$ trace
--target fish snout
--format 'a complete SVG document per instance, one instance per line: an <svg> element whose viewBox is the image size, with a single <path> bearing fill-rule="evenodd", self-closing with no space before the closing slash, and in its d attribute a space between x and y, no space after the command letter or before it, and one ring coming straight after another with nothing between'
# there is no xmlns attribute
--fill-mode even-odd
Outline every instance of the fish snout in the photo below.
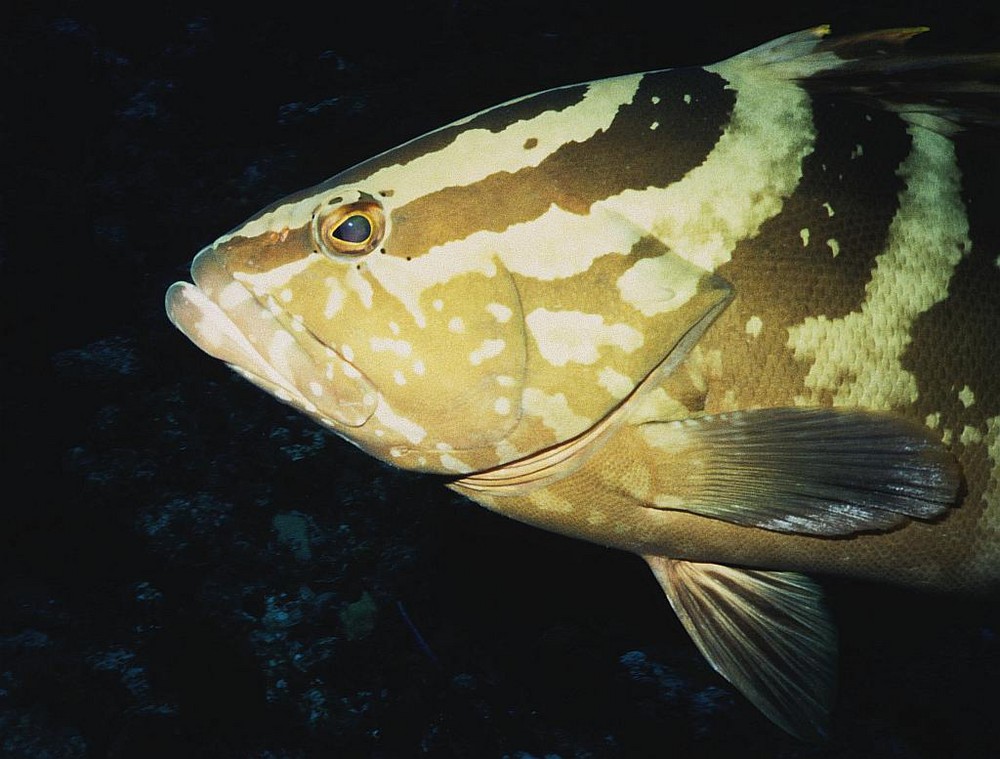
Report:
<svg viewBox="0 0 1000 759"><path fill-rule="evenodd" d="M192 262L191 271L194 283L176 282L167 290L165 303L168 319L203 351L224 362L251 382L329 426L360 427L372 417L378 404L378 395L372 383L352 364L303 329L295 329L290 318L278 309L266 306L227 270L223 255L212 246L202 250Z"/></svg>

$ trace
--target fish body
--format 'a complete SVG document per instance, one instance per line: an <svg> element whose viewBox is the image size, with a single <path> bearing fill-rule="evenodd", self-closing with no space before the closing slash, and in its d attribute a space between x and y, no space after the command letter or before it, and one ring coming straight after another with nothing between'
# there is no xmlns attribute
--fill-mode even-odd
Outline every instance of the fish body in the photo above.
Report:
<svg viewBox="0 0 1000 759"><path fill-rule="evenodd" d="M425 135L274 204L204 249L191 265L195 285L177 283L167 293L168 316L202 349L364 450L398 467L448 476L448 486L490 509L542 528L636 553L646 559L688 631L713 665L781 727L806 738L823 734L833 694L834 635L811 572L835 573L932 589L996 592L1000 574L1000 240L979 240L970 224L956 144L958 132L972 126L996 138L997 110L999 55L922 58L904 52L913 29L827 39L822 27L787 36L712 66L662 70L563 87L511 101Z"/></svg>

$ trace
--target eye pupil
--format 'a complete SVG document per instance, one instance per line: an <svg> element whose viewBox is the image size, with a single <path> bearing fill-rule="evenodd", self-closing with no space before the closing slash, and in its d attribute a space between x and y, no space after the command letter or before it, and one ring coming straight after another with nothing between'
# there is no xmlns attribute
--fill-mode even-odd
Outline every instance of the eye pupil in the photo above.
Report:
<svg viewBox="0 0 1000 759"><path fill-rule="evenodd" d="M331 232L332 236L342 241L353 244L360 244L365 242L371 237L372 231L372 225L369 219L365 216L361 214L355 214L350 216L346 219Z"/></svg>

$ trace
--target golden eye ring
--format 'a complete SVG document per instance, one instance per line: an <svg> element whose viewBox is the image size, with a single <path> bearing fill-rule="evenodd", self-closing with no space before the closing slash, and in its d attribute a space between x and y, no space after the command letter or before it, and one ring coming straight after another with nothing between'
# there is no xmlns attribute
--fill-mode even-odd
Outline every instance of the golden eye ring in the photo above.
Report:
<svg viewBox="0 0 1000 759"><path fill-rule="evenodd" d="M353 257L365 255L376 249L383 239L385 231L385 217L381 207L377 202L364 200L327 210L318 211L314 218L313 229L314 242L327 254L335 256L349 256Z"/></svg>

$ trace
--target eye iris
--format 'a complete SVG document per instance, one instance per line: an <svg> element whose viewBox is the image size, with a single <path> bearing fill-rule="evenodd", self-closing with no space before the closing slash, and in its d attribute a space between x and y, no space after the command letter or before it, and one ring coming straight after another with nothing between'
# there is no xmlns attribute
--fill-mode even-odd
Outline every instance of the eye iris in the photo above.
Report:
<svg viewBox="0 0 1000 759"><path fill-rule="evenodd" d="M366 216L359 214L354 214L346 219L331 232L332 236L341 241L353 244L358 244L366 242L370 237L372 233L372 226L370 221Z"/></svg>

